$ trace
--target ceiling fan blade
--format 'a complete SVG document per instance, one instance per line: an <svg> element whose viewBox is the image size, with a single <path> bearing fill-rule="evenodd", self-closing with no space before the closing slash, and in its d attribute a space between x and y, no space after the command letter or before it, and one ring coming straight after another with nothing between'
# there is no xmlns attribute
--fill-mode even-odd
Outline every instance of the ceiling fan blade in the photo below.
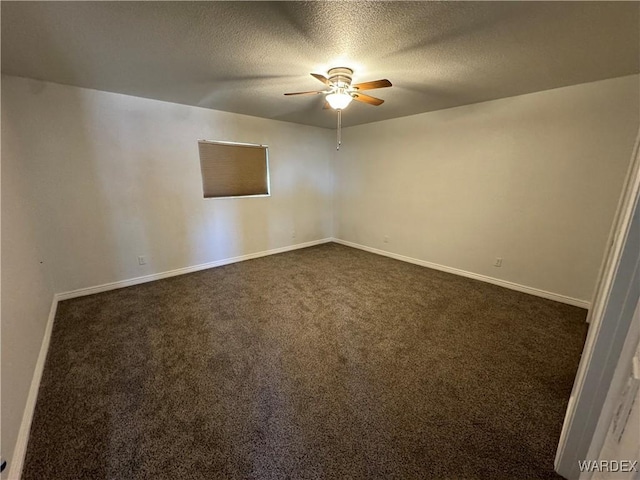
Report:
<svg viewBox="0 0 640 480"><path fill-rule="evenodd" d="M354 92L352 95L354 99L354 100L358 101L372 105L377 106L381 105L384 101L384 100L367 95L358 92Z"/></svg>
<svg viewBox="0 0 640 480"><path fill-rule="evenodd" d="M312 76L321 82L328 86L330 86L330 83L328 79L322 75L313 73L311 73Z"/></svg>
<svg viewBox="0 0 640 480"><path fill-rule="evenodd" d="M321 91L308 91L304 92L300 92L286 93L284 95L290 96L291 95L312 95L325 93L327 92Z"/></svg>
<svg viewBox="0 0 640 480"><path fill-rule="evenodd" d="M392 83L386 79L381 79L381 80L366 82L353 85L351 87L360 90L366 90L382 88L391 87Z"/></svg>

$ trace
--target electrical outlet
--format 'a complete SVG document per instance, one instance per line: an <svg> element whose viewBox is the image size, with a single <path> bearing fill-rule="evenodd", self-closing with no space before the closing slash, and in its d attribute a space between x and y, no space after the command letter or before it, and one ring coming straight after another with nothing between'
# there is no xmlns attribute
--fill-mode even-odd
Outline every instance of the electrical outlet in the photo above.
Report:
<svg viewBox="0 0 640 480"><path fill-rule="evenodd" d="M383 241L385 243L389 243L389 238L388 236L384 236Z"/></svg>
<svg viewBox="0 0 640 480"><path fill-rule="evenodd" d="M144 256L138 256L138 264L141 265L145 265L147 262L147 258Z"/></svg>
<svg viewBox="0 0 640 480"><path fill-rule="evenodd" d="M296 232L297 231L293 230L291 232L291 238L294 239L296 238Z"/></svg>
<svg viewBox="0 0 640 480"><path fill-rule="evenodd" d="M501 267L502 265L502 260L504 259L497 257L494 264L495 267Z"/></svg>

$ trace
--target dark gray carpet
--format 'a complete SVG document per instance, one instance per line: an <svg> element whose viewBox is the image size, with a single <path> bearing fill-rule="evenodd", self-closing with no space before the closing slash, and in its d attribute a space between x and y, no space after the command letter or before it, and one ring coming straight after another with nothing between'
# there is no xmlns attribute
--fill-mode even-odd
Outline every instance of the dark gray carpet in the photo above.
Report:
<svg viewBox="0 0 640 480"><path fill-rule="evenodd" d="M415 479L554 479L553 459L586 331L584 310L334 244L328 244L63 302L59 305L32 428L23 479L57 479Z"/></svg>

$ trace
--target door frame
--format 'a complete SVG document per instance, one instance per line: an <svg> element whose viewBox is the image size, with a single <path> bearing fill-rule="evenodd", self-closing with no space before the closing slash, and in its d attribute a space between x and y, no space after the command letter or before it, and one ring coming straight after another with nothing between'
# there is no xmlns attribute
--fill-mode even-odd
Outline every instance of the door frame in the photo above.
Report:
<svg viewBox="0 0 640 480"><path fill-rule="evenodd" d="M612 227L607 248L600 271L594 296L588 316L589 330L567 409L554 465L559 474L571 480L578 479L580 475L578 460L585 460L593 440L603 436L598 430L598 423L621 352L630 327L636 305L640 296L640 175L640 136L639 132Z"/></svg>

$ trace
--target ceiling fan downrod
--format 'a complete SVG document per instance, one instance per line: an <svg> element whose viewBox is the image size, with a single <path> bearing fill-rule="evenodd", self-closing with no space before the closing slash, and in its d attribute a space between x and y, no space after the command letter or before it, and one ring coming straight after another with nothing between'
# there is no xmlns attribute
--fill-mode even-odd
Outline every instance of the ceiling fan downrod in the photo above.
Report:
<svg viewBox="0 0 640 480"><path fill-rule="evenodd" d="M342 109L338 109L337 112L338 117L337 124L337 150L339 150L341 143L341 115Z"/></svg>

